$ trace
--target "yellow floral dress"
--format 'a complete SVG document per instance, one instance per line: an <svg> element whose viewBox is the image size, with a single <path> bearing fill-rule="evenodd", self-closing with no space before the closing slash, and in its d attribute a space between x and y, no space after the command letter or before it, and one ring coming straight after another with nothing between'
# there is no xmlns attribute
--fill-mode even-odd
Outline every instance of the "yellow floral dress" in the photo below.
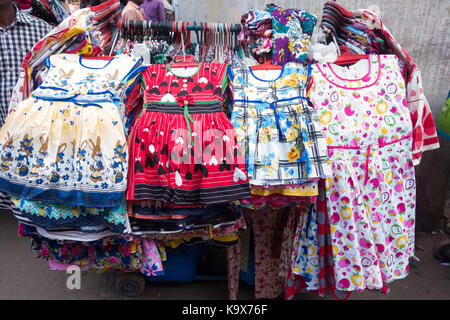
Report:
<svg viewBox="0 0 450 320"><path fill-rule="evenodd" d="M234 102L231 120L235 129L237 140L244 154L250 182L254 186L268 186L300 184L311 181L315 178L325 177L331 174L325 140L313 108L308 105L305 92L305 87L307 80L307 70L302 64L291 62L284 65L281 70L253 70L247 67L235 68L233 72L233 82Z"/></svg>

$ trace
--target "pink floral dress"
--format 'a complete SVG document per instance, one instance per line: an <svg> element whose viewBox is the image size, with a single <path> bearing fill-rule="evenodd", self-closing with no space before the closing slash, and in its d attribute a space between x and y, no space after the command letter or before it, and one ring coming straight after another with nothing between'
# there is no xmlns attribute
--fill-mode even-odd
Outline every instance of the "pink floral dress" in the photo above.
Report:
<svg viewBox="0 0 450 320"><path fill-rule="evenodd" d="M368 59L364 59L349 67L327 64L317 64L312 66L312 82L309 98L318 112L327 143L329 155L332 162L332 176L326 179L326 196L336 280L336 289L347 291L370 289L381 289L384 283L403 278L408 275L408 262L414 251L415 206L416 188L412 154L412 123L406 100L406 91L398 60L394 55L370 55Z"/></svg>

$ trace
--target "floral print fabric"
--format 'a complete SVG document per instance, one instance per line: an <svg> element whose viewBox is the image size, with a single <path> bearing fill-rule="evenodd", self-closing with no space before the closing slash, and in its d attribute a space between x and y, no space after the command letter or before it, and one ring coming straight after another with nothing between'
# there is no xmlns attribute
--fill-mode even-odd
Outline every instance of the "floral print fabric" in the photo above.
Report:
<svg viewBox="0 0 450 320"><path fill-rule="evenodd" d="M299 250L303 245L299 238L302 237L303 220L309 212L305 212L297 217L295 221L297 226L295 230L292 258L293 266L295 261L300 258L298 254L318 255L318 262L309 261L306 266L314 269L314 274L305 276L297 275L290 268L287 278L285 299L290 300L294 298L295 294L302 292L314 293L324 297L326 293L331 293L336 299L345 300L349 298L351 292L337 289L334 273L334 267L332 241L330 231L330 226L327 211L325 180L321 179L319 183L319 195L317 200L313 205L313 209L317 211L317 224L315 233L309 233L309 237L314 240L317 246L317 253L309 250L303 252ZM318 289L311 280L319 278L317 283ZM308 260L308 257L303 258Z"/></svg>
<svg viewBox="0 0 450 320"><path fill-rule="evenodd" d="M272 5L267 5L266 10L272 15L272 24L273 32L272 36L273 48L273 56L272 63L280 65L293 61L302 63L306 63L307 55L310 44L310 40L314 27L317 22L317 18L313 15L307 12L296 9L285 9Z"/></svg>
<svg viewBox="0 0 450 320"><path fill-rule="evenodd" d="M280 70L261 70L253 71L249 68L234 69L233 89L235 98L231 120L234 127L237 140L242 149L245 158L250 184L259 186L296 184L306 182L314 178L330 175L330 171L324 138L320 129L320 124L316 121L315 112L307 103L304 90L307 80L307 71L302 65L295 63L288 63Z"/></svg>
<svg viewBox="0 0 450 320"><path fill-rule="evenodd" d="M47 239L37 235L32 235L32 250L44 259L51 260L70 265L75 265L91 269L103 270L108 269L118 269L130 271L137 271L142 264L142 250L140 244L140 239L131 237L126 238L110 237L91 242L85 242L59 241Z"/></svg>
<svg viewBox="0 0 450 320"><path fill-rule="evenodd" d="M99 59L94 63L103 67L90 67L93 61L86 61L79 55L60 54L51 56L47 63L47 69L43 83L32 95L17 106L9 115L0 132L0 157L2 162L0 166L0 190L19 195L24 199L50 201L56 204L95 207L108 207L120 205L126 188L128 163L128 150L120 112L120 101L127 79L134 76L131 71L138 72L139 59L121 56L106 60Z"/></svg>
<svg viewBox="0 0 450 320"><path fill-rule="evenodd" d="M318 216L317 209L312 205L310 205L306 212L304 219L302 219L300 238L298 241L298 249L297 256L292 269L294 274L301 275L305 281L307 290L317 290L319 287L319 244L317 235L318 233L317 226L318 228Z"/></svg>
<svg viewBox="0 0 450 320"><path fill-rule="evenodd" d="M147 276L160 276L164 275L164 272L162 263L158 248L154 240L146 238L142 238L143 263L140 269L141 273Z"/></svg>
<svg viewBox="0 0 450 320"><path fill-rule="evenodd" d="M370 55L369 59L363 60L348 68L327 64L317 64L312 67L313 88L310 92L310 98L319 115L327 141L330 158L332 162L332 176L326 179L326 194L335 269L336 288L345 291L372 289L381 289L385 283L405 277L408 273L408 259L413 255L414 247L415 201L415 178L412 160L411 121L406 100L406 91L397 58L392 55Z"/></svg>

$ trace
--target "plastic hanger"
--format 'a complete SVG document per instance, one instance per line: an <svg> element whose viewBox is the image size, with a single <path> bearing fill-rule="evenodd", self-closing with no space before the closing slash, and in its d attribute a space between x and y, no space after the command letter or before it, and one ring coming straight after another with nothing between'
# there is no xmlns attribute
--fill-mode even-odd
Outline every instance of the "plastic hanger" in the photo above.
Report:
<svg viewBox="0 0 450 320"><path fill-rule="evenodd" d="M185 22L177 22L177 30L180 34L182 45L182 49L183 55L177 55L175 58L174 63L170 64L175 68L180 67L198 67L199 64L195 61L195 57L192 55L187 55L185 51L191 45L190 38L190 34L187 30L187 27L189 23ZM184 40L184 36L186 36L186 43Z"/></svg>
<svg viewBox="0 0 450 320"><path fill-rule="evenodd" d="M262 64L256 65L251 67L252 70L281 70L282 68L282 66L280 65L276 65L271 62L273 61L268 59Z"/></svg>
<svg viewBox="0 0 450 320"><path fill-rule="evenodd" d="M347 46L340 46L339 48L341 52L341 55L339 56L338 57L334 63L334 64L339 65L346 65L355 63L362 59L367 59L369 55L363 54L351 54Z"/></svg>
<svg viewBox="0 0 450 320"><path fill-rule="evenodd" d="M197 25L196 21L193 22L194 30L194 31L196 35L197 44L200 44L201 41L199 35L198 31L196 27L197 27Z"/></svg>
<svg viewBox="0 0 450 320"><path fill-rule="evenodd" d="M207 24L208 23L202 22L203 38L204 42L203 40L202 55L202 61L204 61L206 57L207 47L208 49L209 43L209 28Z"/></svg>

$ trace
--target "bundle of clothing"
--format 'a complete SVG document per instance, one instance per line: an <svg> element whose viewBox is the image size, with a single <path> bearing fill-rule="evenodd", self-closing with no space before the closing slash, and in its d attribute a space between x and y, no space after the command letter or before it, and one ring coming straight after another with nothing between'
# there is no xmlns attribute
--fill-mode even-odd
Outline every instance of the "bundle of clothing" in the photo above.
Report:
<svg viewBox="0 0 450 320"><path fill-rule="evenodd" d="M242 30L239 35L239 39L244 46L248 47L253 55L260 63L270 59L274 65L282 65L288 62L295 62L306 63L311 36L317 21L317 17L309 12L296 9L285 9L271 3L266 5L264 11L256 10L250 10L242 15L241 20Z"/></svg>
<svg viewBox="0 0 450 320"><path fill-rule="evenodd" d="M270 59L272 54L272 18L269 12L258 10L250 10L242 15L241 20L242 30L238 37L239 40L243 45L248 47L253 55L259 62L263 62L267 59Z"/></svg>
<svg viewBox="0 0 450 320"><path fill-rule="evenodd" d="M84 55L89 56L101 56L108 52L108 45L110 44L114 28L120 13L120 4L119 0L110 0L100 5L93 7L78 10L65 19L31 49L23 60L19 76L19 80L13 90L10 106L10 110L14 109L16 105L29 97L31 92L37 88L41 82L41 78L40 73L45 69L44 60L54 54L63 53Z"/></svg>
<svg viewBox="0 0 450 320"><path fill-rule="evenodd" d="M309 12L296 9L285 9L274 4L267 4L265 10L270 13L272 20L272 63L276 65L283 65L288 62L294 61L295 62L306 63L311 37L315 26L317 22L317 17Z"/></svg>

